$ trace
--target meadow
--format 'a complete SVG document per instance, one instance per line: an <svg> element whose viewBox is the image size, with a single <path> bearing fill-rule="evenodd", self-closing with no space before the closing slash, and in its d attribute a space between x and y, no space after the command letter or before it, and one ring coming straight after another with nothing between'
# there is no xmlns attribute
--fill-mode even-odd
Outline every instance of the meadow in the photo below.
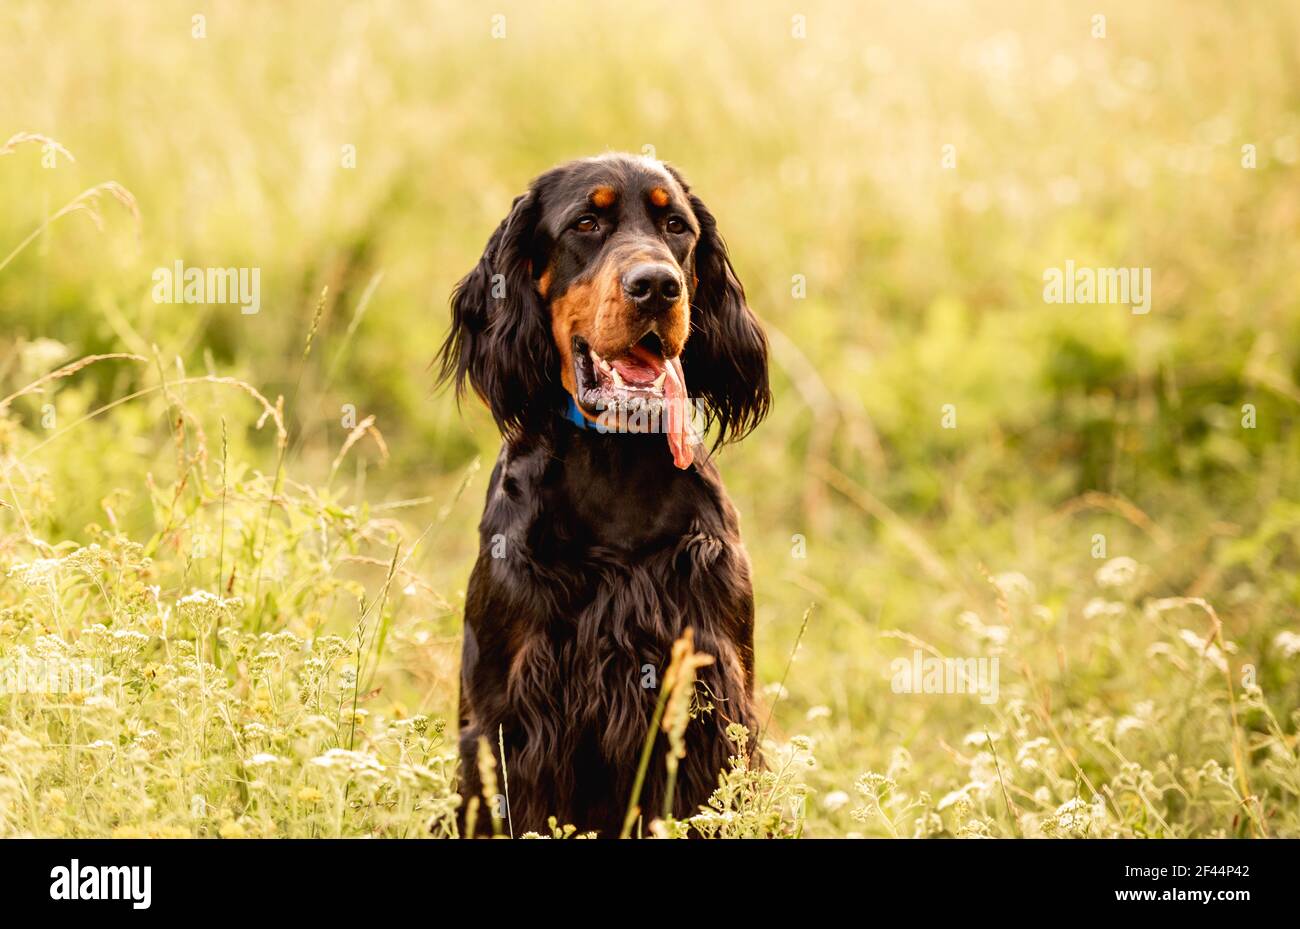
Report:
<svg viewBox="0 0 1300 929"><path fill-rule="evenodd" d="M498 433L482 404L435 391L430 362L448 327L447 296L530 178L560 160L617 149L676 164L715 214L770 343L775 407L756 433L718 457L756 570L758 679L772 721L764 736L769 769L727 771L712 809L644 834L731 836L1300 836L1300 296L1300 7L1281 3L999 3L499 2L53 4L14 0L0 7L0 619L0 670L37 666L72 683L0 691L0 836L454 836L459 615ZM1044 273L1067 265L1150 269L1150 307L1044 301ZM260 307L155 299L155 270L183 267L259 269ZM900 686L900 672L929 658L996 670L996 700L958 686Z"/></svg>

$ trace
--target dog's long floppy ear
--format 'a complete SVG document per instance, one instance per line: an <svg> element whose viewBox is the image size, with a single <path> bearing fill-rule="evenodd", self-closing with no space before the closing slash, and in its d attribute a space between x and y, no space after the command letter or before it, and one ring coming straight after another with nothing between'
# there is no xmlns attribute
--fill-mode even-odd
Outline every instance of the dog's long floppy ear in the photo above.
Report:
<svg viewBox="0 0 1300 929"><path fill-rule="evenodd" d="M457 396L463 395L466 380L484 400L501 430L508 433L522 427L530 412L553 391L559 358L549 332L546 310L532 276L532 254L540 205L533 190L515 199L511 212L492 235L476 267L458 283L451 298L452 327L438 355L439 384L454 380Z"/></svg>
<svg viewBox="0 0 1300 929"><path fill-rule="evenodd" d="M691 333L682 356L688 391L705 399L708 421L718 426L717 445L742 438L764 419L771 402L767 364L768 343L755 315L747 306L744 290L732 266L715 218L697 195L687 193L702 232L694 254L694 271L698 280L692 296Z"/></svg>

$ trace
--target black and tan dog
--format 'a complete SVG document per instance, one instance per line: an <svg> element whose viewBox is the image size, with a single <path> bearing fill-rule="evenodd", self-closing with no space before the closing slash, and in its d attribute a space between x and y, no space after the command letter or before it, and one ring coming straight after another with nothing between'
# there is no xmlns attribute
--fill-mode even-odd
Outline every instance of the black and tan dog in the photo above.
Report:
<svg viewBox="0 0 1300 929"><path fill-rule="evenodd" d="M452 298L452 328L440 355L442 379L470 385L486 401L504 436L480 526L480 552L467 589L460 699L461 794L468 799L481 791L476 758L481 737L496 750L502 736L509 781L509 812L515 831L544 829L548 815L609 837L618 835L657 697L653 684L667 666L672 642L691 628L696 648L716 660L700 672L699 688L713 708L690 722L673 806L676 815L690 815L706 802L733 749L724 736L729 722L743 723L757 736L753 694L753 608L750 572L735 511L699 438L707 428L717 444L738 439L759 423L769 406L766 339L746 302L713 216L676 171L654 160L609 154L562 165L538 177L493 234L478 265L460 282ZM665 791L662 743L650 766L640 806L658 812Z"/></svg>

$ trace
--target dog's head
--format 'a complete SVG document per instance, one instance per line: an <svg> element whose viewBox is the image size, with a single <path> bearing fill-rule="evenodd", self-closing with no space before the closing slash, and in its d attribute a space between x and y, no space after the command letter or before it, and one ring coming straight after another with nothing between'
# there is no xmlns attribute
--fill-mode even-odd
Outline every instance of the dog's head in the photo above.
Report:
<svg viewBox="0 0 1300 929"><path fill-rule="evenodd" d="M537 178L493 234L477 266L460 281L452 297L452 328L440 352L440 380L454 380L459 393L467 381L486 402L503 432L526 430L567 403L566 391L584 418L662 411L674 462L684 468L692 461L683 419L689 398L701 399L708 424L717 426L718 443L742 437L764 417L770 401L766 339L748 306L712 214L673 169L653 160L624 155L609 155L567 163Z"/></svg>

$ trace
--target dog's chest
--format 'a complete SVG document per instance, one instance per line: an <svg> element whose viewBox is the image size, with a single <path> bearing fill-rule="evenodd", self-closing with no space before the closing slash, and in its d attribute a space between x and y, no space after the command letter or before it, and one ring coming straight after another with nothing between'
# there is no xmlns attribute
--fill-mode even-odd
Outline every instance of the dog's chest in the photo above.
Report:
<svg viewBox="0 0 1300 929"><path fill-rule="evenodd" d="M506 676L510 703L527 713L539 706L555 706L571 723L603 726L619 721L643 732L639 717L651 710L675 640L692 627L697 639L724 640L721 624L747 595L747 572L731 509L712 466L706 463L687 473L660 467L658 444L642 444L643 458L627 457L624 437L606 437L611 446L577 445L560 457L552 448L514 449L502 456L494 470L481 529L481 552L468 611L487 661Z"/></svg>

